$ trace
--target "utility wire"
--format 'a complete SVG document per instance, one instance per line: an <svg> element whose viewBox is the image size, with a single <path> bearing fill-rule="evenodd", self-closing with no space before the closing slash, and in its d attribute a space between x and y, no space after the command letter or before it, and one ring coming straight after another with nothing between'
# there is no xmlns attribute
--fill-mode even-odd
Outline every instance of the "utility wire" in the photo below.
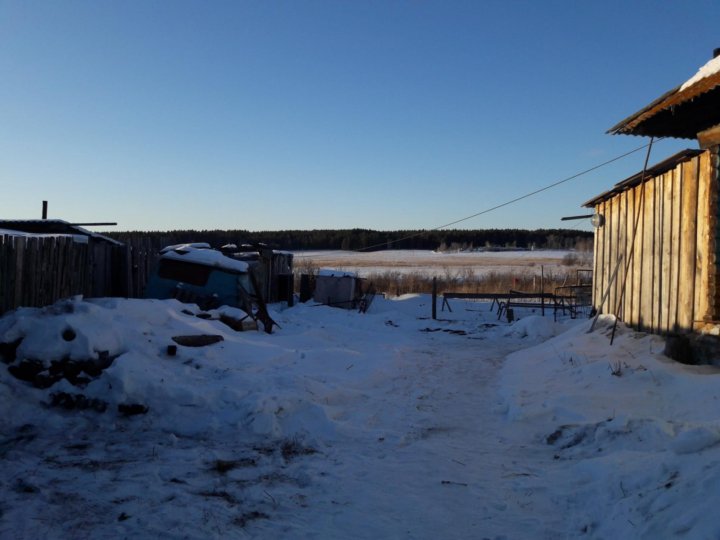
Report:
<svg viewBox="0 0 720 540"><path fill-rule="evenodd" d="M417 233L412 234L398 239L376 244L358 249L353 251L365 251L375 248L387 246L424 235L430 232L440 230L491 212L510 205L548 190L575 179L626 157L646 148L654 143L650 142L611 159L577 173L548 185L528 193L505 202L463 218ZM656 143L666 138L666 136L655 140Z"/></svg>

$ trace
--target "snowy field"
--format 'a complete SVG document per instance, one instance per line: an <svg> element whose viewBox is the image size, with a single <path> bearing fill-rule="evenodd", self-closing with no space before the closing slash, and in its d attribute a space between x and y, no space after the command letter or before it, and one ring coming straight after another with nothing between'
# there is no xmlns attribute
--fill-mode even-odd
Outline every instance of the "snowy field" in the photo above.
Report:
<svg viewBox="0 0 720 540"><path fill-rule="evenodd" d="M477 277L491 273L540 274L541 265L547 273L560 271L565 272L569 269L562 260L570 253L591 259L592 253L580 253L563 250L462 252L437 252L426 250L386 250L373 252L329 251L311 251L295 252L295 266L306 265L327 268L334 268L357 273L361 277L366 277L371 274L381 274L390 272L403 274L418 273L429 276L461 276L470 272Z"/></svg>
<svg viewBox="0 0 720 540"><path fill-rule="evenodd" d="M453 313L440 312L444 320L432 321L427 296L408 296L393 300L377 298L367 314L307 304L272 312L281 327L272 334L234 331L218 320L219 312L200 313L197 308L169 300L69 300L44 309L21 309L0 319L0 343L6 367L0 370L1 469L0 538L120 538L397 539L719 538L720 522L714 513L720 499L720 418L718 369L679 365L662 356L662 339L621 329L612 347L608 343L609 319L602 319L591 334L589 320L554 321L528 312L511 325L497 321L488 304L452 301ZM216 334L225 339L203 347L177 346L177 355L168 355L173 335Z"/></svg>

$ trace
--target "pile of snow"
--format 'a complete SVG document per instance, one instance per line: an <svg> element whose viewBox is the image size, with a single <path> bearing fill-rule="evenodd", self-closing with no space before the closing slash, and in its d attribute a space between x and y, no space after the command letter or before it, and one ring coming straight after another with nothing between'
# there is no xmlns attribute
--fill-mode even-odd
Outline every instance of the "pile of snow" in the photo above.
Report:
<svg viewBox="0 0 720 540"><path fill-rule="evenodd" d="M557 334L564 326L556 322L550 317L545 317L538 315L531 315L518 320L507 329L506 335L514 337L525 338L529 338L532 340L543 339L547 339Z"/></svg>
<svg viewBox="0 0 720 540"><path fill-rule="evenodd" d="M223 269L242 273L248 271L248 263L227 256L220 251L213 249L206 243L194 243L192 244L183 244L165 247L161 252L163 258L190 262L207 266L212 266Z"/></svg>
<svg viewBox="0 0 720 540"><path fill-rule="evenodd" d="M274 386L277 374L256 370L257 362L276 352L269 345L249 347L244 333L234 331L219 320L221 315L242 319L246 314L235 307L203 312L174 300L132 300L102 299L85 301L79 297L44 308L23 308L0 320L0 343L17 344L13 359L3 358L13 369L28 363L40 364L41 372L29 380L35 388L7 380L0 387L4 403L21 396L24 402L52 404L60 393L108 403L108 414L113 415L124 405L137 404L147 409L156 429L167 430L177 436L198 436L218 429L240 430L282 438L303 434L332 431L322 411L293 392L284 392L279 388L269 397L262 389ZM201 349L176 345L173 336L206 335L220 336L223 341ZM0 426L10 429L38 420L13 413L9 419L0 419ZM85 370L79 377L67 377L53 369L61 361L75 363L76 369ZM88 369L86 362L97 365L109 362L100 369ZM168 355L168 346L178 349L175 355Z"/></svg>
<svg viewBox="0 0 720 540"><path fill-rule="evenodd" d="M663 355L664 341L661 337L632 332L621 325L613 345L608 344L613 320L604 317L592 333L588 333L591 322L586 322L542 344L510 355L501 372L501 409L512 422L527 429L537 443L546 445L560 467L550 477L574 494L562 503L570 521L569 528L595 538L653 538L681 536L692 538L717 538L720 533L720 524L712 518L720 495L720 414L718 407L720 369L708 366L689 366L676 363Z"/></svg>

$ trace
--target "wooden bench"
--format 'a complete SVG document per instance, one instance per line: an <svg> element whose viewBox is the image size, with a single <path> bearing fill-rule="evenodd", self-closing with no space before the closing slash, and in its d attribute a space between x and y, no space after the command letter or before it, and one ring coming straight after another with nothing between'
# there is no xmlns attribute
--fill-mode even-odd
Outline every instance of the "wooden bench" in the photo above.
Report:
<svg viewBox="0 0 720 540"><path fill-rule="evenodd" d="M459 293L445 292L443 295L443 302L441 306L441 310L444 311L446 306L451 313L452 310L448 301L450 299L466 299L489 300L493 301L490 307L491 311L500 299L507 297L507 294L501 293Z"/></svg>
<svg viewBox="0 0 720 540"><path fill-rule="evenodd" d="M503 302L499 301L497 317L499 321L504 312L507 316L508 310L515 308L528 308L535 309L540 308L543 316L545 308L551 308L556 309L555 299L555 295L552 293L527 292L510 290L510 292L502 296L507 299ZM551 301L548 303L544 302L547 300Z"/></svg>
<svg viewBox="0 0 720 540"><path fill-rule="evenodd" d="M558 287L555 293L528 292L511 290L507 293L462 293L446 292L442 294L443 300L440 310L445 311L445 307L451 312L453 311L448 300L457 299L492 300L490 307L491 312L496 306L498 321L508 309L521 308L540 309L543 316L546 309L552 309L556 320L558 311L564 314L569 313L573 319L577 316L579 308L586 306L583 299L588 286L583 285Z"/></svg>

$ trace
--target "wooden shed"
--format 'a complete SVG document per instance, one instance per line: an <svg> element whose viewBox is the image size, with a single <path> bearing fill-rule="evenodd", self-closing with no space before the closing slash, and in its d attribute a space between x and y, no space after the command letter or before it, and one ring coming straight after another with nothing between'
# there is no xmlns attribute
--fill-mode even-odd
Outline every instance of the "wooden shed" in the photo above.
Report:
<svg viewBox="0 0 720 540"><path fill-rule="evenodd" d="M0 220L0 314L20 306L44 306L66 297L79 294L89 297L110 296L127 296L130 287L129 248L116 240L62 220Z"/></svg>
<svg viewBox="0 0 720 540"><path fill-rule="evenodd" d="M701 148L685 150L616 184L613 188L586 202L584 206L594 209L596 216L593 303L598 312L615 314L632 327L655 333L689 332L703 329L720 321L718 215L718 145L720 141L720 55L716 54L695 76L613 127L609 133L662 137L697 139Z"/></svg>

